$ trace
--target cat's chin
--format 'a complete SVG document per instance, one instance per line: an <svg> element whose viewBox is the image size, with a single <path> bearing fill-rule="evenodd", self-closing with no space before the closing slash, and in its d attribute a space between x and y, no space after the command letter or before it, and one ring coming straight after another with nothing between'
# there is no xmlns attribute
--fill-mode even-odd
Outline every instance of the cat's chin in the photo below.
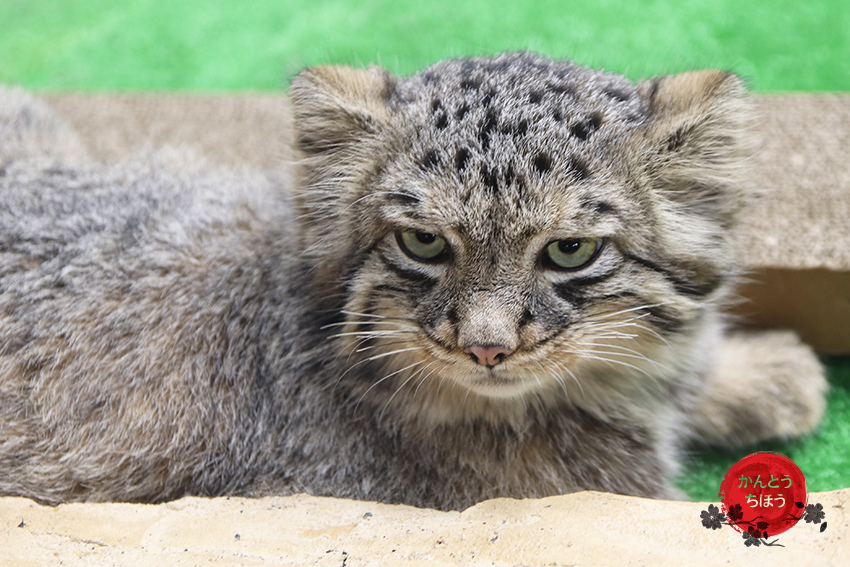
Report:
<svg viewBox="0 0 850 567"><path fill-rule="evenodd" d="M536 382L500 373L492 372L488 372L485 374L463 382L463 386L482 397L496 399L504 400L521 398L539 386Z"/></svg>

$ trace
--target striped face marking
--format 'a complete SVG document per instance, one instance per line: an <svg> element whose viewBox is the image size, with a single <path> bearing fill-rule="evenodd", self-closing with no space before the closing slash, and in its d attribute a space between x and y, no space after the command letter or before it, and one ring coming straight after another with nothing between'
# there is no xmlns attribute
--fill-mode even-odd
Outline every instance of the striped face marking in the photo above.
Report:
<svg viewBox="0 0 850 567"><path fill-rule="evenodd" d="M707 159L721 163L717 152L730 138L700 130L700 116L686 113L697 84L691 76L681 83L682 101L661 80L635 84L624 78L526 54L508 54L494 58L445 61L417 75L384 84L342 117L356 121L362 136L385 136L369 156L361 146L345 147L357 136L340 135L340 146L326 150L346 159L375 159L354 173L336 162L322 161L313 173L327 175L328 187L344 187L343 193L322 192L340 200L338 209L321 203L318 209L338 215L340 228L337 247L352 251L352 267L345 274L346 352L361 353L389 383L451 383L487 397L510 397L557 388L570 398L586 395L613 376L654 377L677 343L697 334L701 321L735 272L725 230L728 202L720 197L730 187L716 171L699 179L688 170L700 157L700 142L710 145ZM718 117L697 104L697 112L707 112L708 128L716 126ZM368 111L379 98L383 108L372 116ZM316 241L331 239L322 232Z"/></svg>

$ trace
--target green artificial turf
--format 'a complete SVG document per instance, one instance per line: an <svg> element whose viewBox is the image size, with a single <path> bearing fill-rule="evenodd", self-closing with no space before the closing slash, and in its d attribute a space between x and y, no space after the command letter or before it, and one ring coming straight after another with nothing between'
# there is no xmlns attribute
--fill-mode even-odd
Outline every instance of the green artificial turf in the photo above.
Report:
<svg viewBox="0 0 850 567"><path fill-rule="evenodd" d="M803 2L788 0L654 0L527 0L520 2L473 0L424 0L419 2L319 0L301 2L282 0L0 0L0 83L14 83L41 90L278 90L286 87L289 78L305 66L324 63L379 64L399 73L407 74L443 58L526 49L625 74L634 78L704 67L719 67L740 73L756 91L850 91L850 13L845 0ZM725 470L741 457L758 449L776 450L793 457L807 477L809 490L832 490L850 485L850 358L827 360L832 385L827 416L818 433L807 439L732 452L708 451L694 454L679 484L693 499L715 501Z"/></svg>
<svg viewBox="0 0 850 567"><path fill-rule="evenodd" d="M775 451L790 457L800 468L806 478L807 491L828 491L850 486L850 357L833 357L824 359L829 373L830 389L826 414L817 432L806 438L783 443L773 442L733 451L708 450L693 453L690 462L685 464L682 477L678 484L692 499L703 501L717 501L720 484L727 470L737 461L748 454L758 451Z"/></svg>
<svg viewBox="0 0 850 567"><path fill-rule="evenodd" d="M42 89L240 90L280 88L302 66L330 62L364 65L377 62L404 74L446 57L528 49L638 77L700 67L719 67L733 70L749 79L753 89L765 91L814 90L850 90L850 13L845 0L802 2L794 0L656 0L525 0L521 2L478 0L425 0L421 2L313 0L309 2L278 0L1 0L0 5L0 81Z"/></svg>

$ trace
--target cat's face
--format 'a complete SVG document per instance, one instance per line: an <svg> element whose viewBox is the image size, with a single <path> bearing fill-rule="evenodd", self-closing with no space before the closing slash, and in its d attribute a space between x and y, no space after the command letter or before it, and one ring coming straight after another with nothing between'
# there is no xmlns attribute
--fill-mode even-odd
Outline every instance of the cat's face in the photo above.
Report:
<svg viewBox="0 0 850 567"><path fill-rule="evenodd" d="M657 380L674 361L671 349L695 333L702 315L735 267L727 233L740 200L728 171L736 151L737 123L725 108L739 97L739 82L726 74L706 73L634 85L622 78L525 55L509 55L494 59L445 62L399 83L381 72L326 69L294 83L295 114L305 158L305 191L297 196L306 216L304 235L306 252L316 257L318 274L343 296L347 322L338 329L343 351L379 368L373 382L381 387L417 389L444 384L490 398L514 398L532 392L560 391L576 399L624 375Z"/></svg>

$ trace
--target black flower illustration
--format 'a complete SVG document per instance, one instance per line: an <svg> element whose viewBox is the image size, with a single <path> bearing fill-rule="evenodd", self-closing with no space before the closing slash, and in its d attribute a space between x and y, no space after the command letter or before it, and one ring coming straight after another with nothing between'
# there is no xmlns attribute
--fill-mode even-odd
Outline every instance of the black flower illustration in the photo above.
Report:
<svg viewBox="0 0 850 567"><path fill-rule="evenodd" d="M743 515L742 508L741 504L735 504L729 508L726 515L730 523L738 522L743 519Z"/></svg>
<svg viewBox="0 0 850 567"><path fill-rule="evenodd" d="M757 535L755 536L749 532L745 532L743 535L744 542L747 547L752 546L759 546L761 543L761 541Z"/></svg>
<svg viewBox="0 0 850 567"><path fill-rule="evenodd" d="M702 511L700 515L702 519L702 523L704 527L714 530L721 528L725 518L723 513L721 513L718 507L714 505L709 505L708 511Z"/></svg>
<svg viewBox="0 0 850 567"><path fill-rule="evenodd" d="M825 514L823 511L823 506L819 503L815 504L810 504L806 506L806 510L803 519L808 523L818 523L825 518Z"/></svg>
<svg viewBox="0 0 850 567"><path fill-rule="evenodd" d="M785 547L775 539L769 542L769 533L770 523L764 520L761 516L757 516L751 520L744 520L742 504L736 504L728 507L725 515L714 505L709 505L708 510L703 510L700 514L704 528L713 529L718 529L724 525L731 525L739 529L746 527L747 531L741 535L747 547L757 547L761 546L768 547ZM824 520L825 515L822 504L811 504L795 503L801 511L805 507L803 514L799 517L789 513L784 521L797 521L805 518L806 522L817 524ZM822 522L820 530L822 533L826 527L826 521Z"/></svg>

